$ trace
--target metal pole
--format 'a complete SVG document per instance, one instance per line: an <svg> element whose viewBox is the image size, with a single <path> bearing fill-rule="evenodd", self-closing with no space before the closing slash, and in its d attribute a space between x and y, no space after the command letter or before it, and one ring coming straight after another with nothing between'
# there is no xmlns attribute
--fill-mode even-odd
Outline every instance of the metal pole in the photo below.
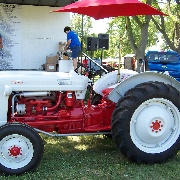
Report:
<svg viewBox="0 0 180 180"><path fill-rule="evenodd" d="M120 83L120 69L121 55L121 47L122 41L122 37L120 37L119 48L119 56L118 69L118 80Z"/></svg>
<svg viewBox="0 0 180 180"><path fill-rule="evenodd" d="M83 38L84 34L83 25L83 19L84 15L82 15L81 26L81 65L82 63L82 59L83 45ZM81 67L81 74L82 72L82 65Z"/></svg>
<svg viewBox="0 0 180 180"><path fill-rule="evenodd" d="M83 19L84 15L82 15L82 19L81 28L81 35L82 33L81 42L81 50L83 53L83 38L84 34L83 25Z"/></svg>

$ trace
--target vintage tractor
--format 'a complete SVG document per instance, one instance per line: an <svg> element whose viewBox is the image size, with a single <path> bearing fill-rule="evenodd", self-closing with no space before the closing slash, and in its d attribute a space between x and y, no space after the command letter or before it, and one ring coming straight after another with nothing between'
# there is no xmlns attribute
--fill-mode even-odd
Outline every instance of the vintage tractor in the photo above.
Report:
<svg viewBox="0 0 180 180"><path fill-rule="evenodd" d="M0 106L0 171L9 175L19 175L35 169L41 161L43 154L43 142L39 133L43 133L50 136L61 136L103 134L107 134L112 135L112 138L117 146L128 159L138 163L144 163L148 164L157 163L163 163L177 154L180 148L180 87L180 83L170 76L161 73L149 72L139 73L129 70L121 69L120 74L116 71L111 72L103 76L94 84L92 92L87 102L84 100L89 82L88 77L75 73L72 69L69 73L57 72L33 71L0 71L0 97L1 101Z"/></svg>

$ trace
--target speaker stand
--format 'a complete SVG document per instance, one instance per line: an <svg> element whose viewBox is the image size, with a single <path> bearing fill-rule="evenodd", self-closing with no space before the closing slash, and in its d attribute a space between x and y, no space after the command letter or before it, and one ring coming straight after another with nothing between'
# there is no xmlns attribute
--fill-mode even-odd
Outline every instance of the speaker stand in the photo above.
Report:
<svg viewBox="0 0 180 180"><path fill-rule="evenodd" d="M101 50L101 67L103 64L102 65L103 54L103 47ZM101 78L101 74L100 72L100 76Z"/></svg>
<svg viewBox="0 0 180 180"><path fill-rule="evenodd" d="M91 58L92 60L93 53L92 49L90 55L91 53ZM90 72L91 70L91 60L89 60L90 62Z"/></svg>

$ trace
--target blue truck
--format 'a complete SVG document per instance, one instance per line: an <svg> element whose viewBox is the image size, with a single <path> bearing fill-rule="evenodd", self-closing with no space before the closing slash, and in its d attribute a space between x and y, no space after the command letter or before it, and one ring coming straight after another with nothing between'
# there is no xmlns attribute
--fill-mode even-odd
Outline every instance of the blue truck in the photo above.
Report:
<svg viewBox="0 0 180 180"><path fill-rule="evenodd" d="M146 61L146 65L150 71L166 72L168 72L169 75L173 77L177 80L180 81L180 57L178 53L179 52L173 51L148 51L145 56Z"/></svg>

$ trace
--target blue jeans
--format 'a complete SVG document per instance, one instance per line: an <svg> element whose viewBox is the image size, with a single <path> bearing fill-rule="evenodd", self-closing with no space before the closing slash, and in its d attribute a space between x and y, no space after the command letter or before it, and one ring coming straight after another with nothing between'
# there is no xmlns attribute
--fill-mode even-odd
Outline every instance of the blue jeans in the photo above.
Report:
<svg viewBox="0 0 180 180"><path fill-rule="evenodd" d="M73 59L78 57L81 50L81 47L79 46L75 46L71 48L72 53L72 57Z"/></svg>

